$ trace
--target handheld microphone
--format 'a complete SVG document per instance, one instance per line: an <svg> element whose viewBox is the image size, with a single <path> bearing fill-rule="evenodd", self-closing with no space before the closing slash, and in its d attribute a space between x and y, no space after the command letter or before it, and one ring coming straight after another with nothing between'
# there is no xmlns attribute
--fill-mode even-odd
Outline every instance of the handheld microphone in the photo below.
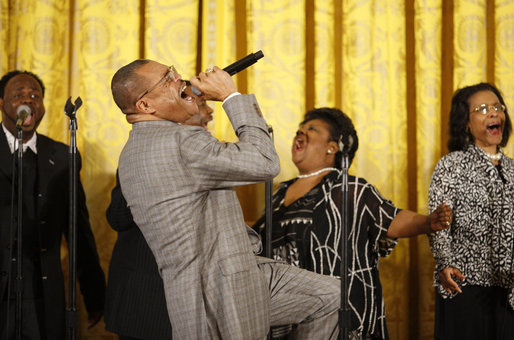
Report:
<svg viewBox="0 0 514 340"><path fill-rule="evenodd" d="M264 56L262 51L260 49L258 52L252 53L245 57L222 69L228 73L232 76L237 73L243 70L257 62L258 60Z"/></svg>
<svg viewBox="0 0 514 340"><path fill-rule="evenodd" d="M27 105L20 105L17 109L17 116L16 127L17 129L21 129L23 124L27 117L31 115L31 110L29 106Z"/></svg>
<svg viewBox="0 0 514 340"><path fill-rule="evenodd" d="M263 53L260 49L258 52L252 53L241 59L222 69L227 72L231 76L247 68L255 63L265 55ZM191 89L195 95L199 96L203 93L193 86L191 86Z"/></svg>

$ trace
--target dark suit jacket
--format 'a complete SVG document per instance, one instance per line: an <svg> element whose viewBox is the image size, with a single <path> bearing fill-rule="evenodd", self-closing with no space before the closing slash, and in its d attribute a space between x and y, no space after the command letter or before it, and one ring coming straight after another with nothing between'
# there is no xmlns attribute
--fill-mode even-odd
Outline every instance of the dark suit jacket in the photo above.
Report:
<svg viewBox="0 0 514 340"><path fill-rule="evenodd" d="M65 309L65 294L63 274L61 270L61 245L62 235L68 236L68 206L69 168L68 147L45 136L37 134L37 143L38 182L36 204L39 224L40 258L43 290L45 305L45 325L48 339L64 339L65 329L64 319ZM78 179L77 191L77 276L87 309L89 313L103 310L105 294L105 276L100 266L94 238L90 226L83 188ZM0 297L6 292L8 281L8 272L10 264L10 246L9 235L11 203L12 157L4 132L0 129ZM80 155L78 161L78 172L80 169Z"/></svg>
<svg viewBox="0 0 514 340"><path fill-rule="evenodd" d="M122 194L117 174L116 184L111 194L111 202L106 213L107 219L112 228L118 232L118 237L113 250L109 271L105 310L105 317L106 329L120 335L143 339L172 339L171 325L166 307L163 283L154 257L142 234L133 220L132 215Z"/></svg>

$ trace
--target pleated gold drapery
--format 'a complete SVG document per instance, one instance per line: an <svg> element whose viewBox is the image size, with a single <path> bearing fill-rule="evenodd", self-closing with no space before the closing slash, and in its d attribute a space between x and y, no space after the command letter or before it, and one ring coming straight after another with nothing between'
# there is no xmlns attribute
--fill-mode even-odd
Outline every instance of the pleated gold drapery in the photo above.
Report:
<svg viewBox="0 0 514 340"><path fill-rule="evenodd" d="M68 142L68 122L62 111L67 98L80 96L85 104L78 112L78 146L83 158L82 178L102 265L106 273L116 235L107 225L104 214L109 201L119 154L127 138L130 127L111 99L110 80L117 68L135 59L148 58L175 65L185 79L212 65L223 67L251 52L263 50L265 58L235 78L242 92L256 94L266 119L273 128L276 147L281 159L282 170L275 183L294 177L297 171L290 160L291 140L304 112L312 107L335 106L344 110L354 121L360 140L360 147L349 173L364 177L400 207L427 213L427 193L432 170L436 162L446 151L448 115L452 93L456 88L483 81L493 82L501 89L511 113L514 105L514 2L510 0L390 0L272 0L111 0L31 0L23 1L1 0L0 35L2 42L0 64L2 74L13 69L26 69L40 75L47 87L46 103L47 113L38 131L63 142ZM431 339L433 323L432 261L426 235L401 241L391 256L380 263L391 339ZM261 214L263 205L262 185L237 189L248 221L254 220ZM214 119L209 127L218 138L230 141L236 139L218 103ZM88 332L81 323L79 339L114 339L101 325ZM504 151L514 157L514 144L512 140Z"/></svg>

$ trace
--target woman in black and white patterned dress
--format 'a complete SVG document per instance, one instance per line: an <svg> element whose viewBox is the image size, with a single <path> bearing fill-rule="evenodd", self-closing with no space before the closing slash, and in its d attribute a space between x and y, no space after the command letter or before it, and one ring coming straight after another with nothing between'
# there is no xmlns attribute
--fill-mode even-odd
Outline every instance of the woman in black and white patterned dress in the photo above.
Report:
<svg viewBox="0 0 514 340"><path fill-rule="evenodd" d="M350 163L358 147L358 138L352 122L341 110L330 108L320 108L307 112L293 141L292 158L300 173L297 178L281 184L273 198L272 246L275 259L283 260L293 265L326 275L340 276L340 258L339 253L341 229L341 153L337 142L342 135L343 143L348 145L350 137L353 141L349 153ZM374 186L361 177L348 176L349 228L349 282L352 338L388 339L385 317L385 310L378 270L379 258L388 255L396 244L396 237L405 237L423 233L429 233L447 227L446 223L451 220L451 210L444 204L428 217L406 210L400 210L382 196ZM262 217L254 226L264 235Z"/></svg>
<svg viewBox="0 0 514 340"><path fill-rule="evenodd" d="M448 145L450 152L439 161L434 171L430 187L429 200L430 209L434 209L443 202L451 206L454 213L452 224L449 229L430 235L430 244L436 263L434 282L436 290L435 339L514 339L514 260L513 256L514 236L514 160L505 156L500 148L507 144L512 127L505 103L498 89L486 82L456 90L453 97L450 115L450 137Z"/></svg>

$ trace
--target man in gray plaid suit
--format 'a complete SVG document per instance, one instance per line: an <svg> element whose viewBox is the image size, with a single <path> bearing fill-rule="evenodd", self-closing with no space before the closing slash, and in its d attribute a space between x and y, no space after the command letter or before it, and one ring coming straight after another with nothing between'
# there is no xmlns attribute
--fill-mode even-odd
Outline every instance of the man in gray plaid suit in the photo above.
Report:
<svg viewBox="0 0 514 340"><path fill-rule="evenodd" d="M173 337L177 339L264 339L271 325L298 324L295 333L297 339L336 339L338 333L337 324L340 295L340 283L337 279L316 274L254 255L260 246L257 235L245 225L241 209L233 187L267 180L279 173L279 160L254 95L239 94L231 77L216 66L191 79L191 83L202 92L205 99L221 101L239 139L238 143L221 143L201 127L182 125L187 119L200 114L195 100L184 92L186 85L174 68L149 60L137 60L116 71L111 86L114 100L133 126L128 141L120 155L119 172L121 188L136 222L155 256L164 284L168 311L172 325Z"/></svg>

